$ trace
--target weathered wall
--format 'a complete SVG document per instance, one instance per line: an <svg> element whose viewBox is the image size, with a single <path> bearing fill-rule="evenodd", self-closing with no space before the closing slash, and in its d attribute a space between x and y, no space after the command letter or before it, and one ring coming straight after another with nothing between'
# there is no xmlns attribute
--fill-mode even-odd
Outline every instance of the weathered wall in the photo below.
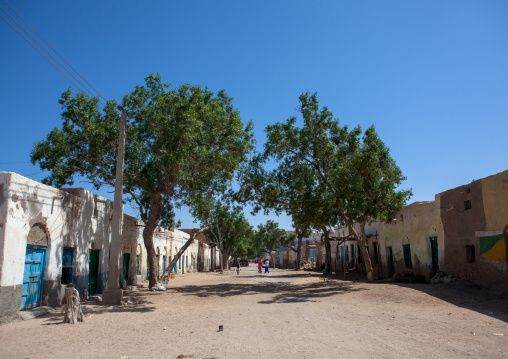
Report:
<svg viewBox="0 0 508 359"><path fill-rule="evenodd" d="M441 206L440 212L445 234L446 255L445 260L444 271L446 272L474 282L479 280L481 276L477 265L479 254L479 239L475 236L475 232L486 228L485 214L482 197L482 190L481 181L475 181L475 182L452 189L439 194L440 198ZM476 257L474 262L468 261L468 250L467 246L473 246ZM466 209L466 201L470 201L471 205L471 209Z"/></svg>
<svg viewBox="0 0 508 359"><path fill-rule="evenodd" d="M404 207L402 211L398 214L396 219L389 223L379 223L378 230L379 243L381 246L379 250L382 264L382 272L384 276L389 276L390 270L390 262L388 256L388 247L392 247L395 270L396 274L423 276L428 280L432 277L432 258L430 237L438 237L438 248L440 267L443 265L444 256L443 233L436 201L430 201L428 202L416 202ZM410 244L411 253L411 257L413 268L407 268L404 260L403 245Z"/></svg>
<svg viewBox="0 0 508 359"><path fill-rule="evenodd" d="M508 170L499 173L482 179L481 178L483 199L483 204L485 215L486 231L503 231L508 224Z"/></svg>
<svg viewBox="0 0 508 359"><path fill-rule="evenodd" d="M12 308L19 309L21 302L20 287L22 287L27 240L32 244L36 244L46 248L46 263L44 269L44 282L41 303L52 305L61 304L66 286L60 285L63 247L74 247L76 252L74 276L79 277L84 266L82 258L76 253L86 253L86 245L81 233L86 229L86 221L82 221L84 211L89 210L83 200L68 192L50 187L13 173L3 172L0 176L3 192L0 206L3 210L1 219L3 234L0 240L0 268L0 283L3 295L9 296L10 288L15 292L12 296L16 302L10 301ZM98 232L104 232L101 228Z"/></svg>
<svg viewBox="0 0 508 359"><path fill-rule="evenodd" d="M74 276L77 290L82 293L83 289L88 288L89 278L89 265L90 253L92 250L99 251L99 266L98 293L107 288L107 283L109 268L109 253L111 237L111 225L113 209L113 203L106 199L82 188L67 188L62 190L79 198L81 205L80 211L75 211L72 215L77 224L71 228L62 238L65 238L70 246L76 249L75 272ZM61 272L61 266L57 271Z"/></svg>
<svg viewBox="0 0 508 359"><path fill-rule="evenodd" d="M66 286L61 284L63 248L74 248L74 260L73 281L81 295L89 283L89 261L91 251L99 251L99 261L97 289L99 293L106 288L109 269L109 254L113 203L84 189L79 188L57 189L39 183L14 173L0 172L0 322L5 322L15 317L20 308L25 258L27 243L46 248L46 263L44 269L44 281L41 305L58 305L62 303ZM146 278L147 269L146 252L142 236L143 222L124 214L121 265L125 253L130 253L128 283L138 283ZM158 266L162 269L163 254L166 254L166 263L187 240L190 236L181 231L157 229L154 238L154 244L160 253ZM191 260L197 256L198 245L196 241L183 254L185 260L177 272L182 273L195 270L195 261ZM136 254L140 254L140 269L136 267Z"/></svg>
<svg viewBox="0 0 508 359"><path fill-rule="evenodd" d="M508 170L498 174L484 178L439 194L441 202L441 215L445 231L446 259L445 270L449 273L481 285L508 292L506 250L506 245L503 233L504 229L508 224L508 182L504 182L508 175ZM470 206L466 205L466 201L470 201ZM473 250L474 258L470 255Z"/></svg>

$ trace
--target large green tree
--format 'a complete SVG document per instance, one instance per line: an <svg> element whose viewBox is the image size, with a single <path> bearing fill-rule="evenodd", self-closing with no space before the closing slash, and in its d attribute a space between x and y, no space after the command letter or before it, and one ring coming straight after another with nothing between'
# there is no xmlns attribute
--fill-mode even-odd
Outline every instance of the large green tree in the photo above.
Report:
<svg viewBox="0 0 508 359"><path fill-rule="evenodd" d="M262 210L267 214L273 211L278 215L284 213L291 217L296 230L298 241L296 248L291 247L297 254L295 269L299 271L301 262L301 251L303 238L309 236L311 227L315 224L317 218L322 218L325 214L324 207L318 206L319 184L315 179L313 171L304 164L293 161L293 159L278 152L270 137L274 127L270 125L266 130L269 140L265 143L263 153L258 153L243 167L239 173L240 190L235 194L238 201L252 203L254 213ZM276 164L274 168L267 170L268 164Z"/></svg>
<svg viewBox="0 0 508 359"><path fill-rule="evenodd" d="M307 93L300 96L300 109L303 119L303 126L297 127L297 117L292 117L283 123L277 123L267 127L268 138L264 155L257 163L253 162L248 170L242 172L248 184L247 190L258 195L265 205L273 207L279 202L301 209L306 207L305 203L311 203L317 213L305 211L305 223L311 223L313 227L323 229L326 245L327 229L338 224L347 226L359 244L365 261L368 281L373 281L373 270L366 248L366 239L365 226L369 221L380 220L389 220L405 203L411 194L411 190L398 190L399 186L405 178L384 144L376 133L374 127L370 127L364 132L358 127L351 129L341 124L326 107L320 109L316 94L311 95ZM276 171L273 176L268 175L260 176L267 158L274 159L284 171ZM296 196L297 202L291 202L286 200L286 196ZM354 225L359 223L360 231ZM327 264L331 260L327 254ZM265 201L272 198L272 202Z"/></svg>
<svg viewBox="0 0 508 359"><path fill-rule="evenodd" d="M175 226L174 206L184 204L193 205L194 195L201 193L220 193L226 189L239 165L251 150L253 145L252 123L243 124L238 111L224 90L216 94L200 86L184 85L174 88L163 82L158 74L145 77L145 84L126 94L121 104L113 100L107 102L103 110L98 107L98 98L91 98L81 93L73 96L70 90L63 93L60 102L63 108L61 128L54 128L45 139L36 143L31 154L32 163L39 163L41 169L51 171L43 183L57 186L72 185L76 175L86 179L97 188L104 186L114 186L118 137L121 111L126 111L128 119L126 133L124 180L124 192L129 200L139 209L140 218L144 222L143 239L148 254L150 287L156 284L155 250L153 243L153 233L158 225L169 228Z"/></svg>

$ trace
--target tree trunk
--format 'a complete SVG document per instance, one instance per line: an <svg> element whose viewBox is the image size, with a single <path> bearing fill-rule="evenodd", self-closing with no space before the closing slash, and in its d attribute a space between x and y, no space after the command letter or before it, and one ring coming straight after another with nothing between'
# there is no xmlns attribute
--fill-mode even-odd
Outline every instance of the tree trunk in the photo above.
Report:
<svg viewBox="0 0 508 359"><path fill-rule="evenodd" d="M302 236L298 236L298 240L296 261L295 266L295 270L300 270L301 258L301 253L303 237Z"/></svg>
<svg viewBox="0 0 508 359"><path fill-rule="evenodd" d="M220 272L222 275L224 270L223 263L223 253L222 246L220 243L219 248L219 260Z"/></svg>
<svg viewBox="0 0 508 359"><path fill-rule="evenodd" d="M197 235L203 232L209 228L210 227L204 227L197 231L193 232L190 236L190 237L169 263L167 267L162 270L165 272L163 272L161 281L166 284L168 282L171 271L187 248L192 244Z"/></svg>
<svg viewBox="0 0 508 359"><path fill-rule="evenodd" d="M229 269L229 265L228 267L229 261L229 248L227 249L222 251L221 254L222 259L221 264L221 272L222 274L224 269L230 270Z"/></svg>
<svg viewBox="0 0 508 359"><path fill-rule="evenodd" d="M340 240L337 241L336 256L335 260L336 266L335 276L339 276L339 254Z"/></svg>
<svg viewBox="0 0 508 359"><path fill-rule="evenodd" d="M362 257L364 258L364 262L366 271L366 276L367 282L374 282L374 276L373 269L369 254L367 251L366 246L365 222L360 224L361 231L361 235L360 237L351 224L349 222L348 226L351 232L357 241L359 245L362 252Z"/></svg>
<svg viewBox="0 0 508 359"><path fill-rule="evenodd" d="M65 323L75 324L77 321L84 322L84 317L81 309L79 293L74 287L68 287L65 291L66 303L64 320L62 321Z"/></svg>
<svg viewBox="0 0 508 359"><path fill-rule="evenodd" d="M153 235L159 221L162 215L163 203L163 199L160 194L156 194L151 197L150 211L148 215L147 221L145 221L145 227L143 231L143 238L147 254L149 269L149 288L154 287L157 283L157 276L156 255L154 246L153 241Z"/></svg>
<svg viewBox="0 0 508 359"><path fill-rule="evenodd" d="M330 242L329 237L330 230L325 228L323 230L324 237L325 257L325 268L327 272L327 273L331 273L331 246Z"/></svg>
<svg viewBox="0 0 508 359"><path fill-rule="evenodd" d="M156 266L155 264L156 260L156 256L155 249L153 243L153 235L155 228L152 228L147 225L143 231L143 238L146 250L147 250L148 267L149 275L148 277L149 281L149 288L153 287L157 284L156 271Z"/></svg>

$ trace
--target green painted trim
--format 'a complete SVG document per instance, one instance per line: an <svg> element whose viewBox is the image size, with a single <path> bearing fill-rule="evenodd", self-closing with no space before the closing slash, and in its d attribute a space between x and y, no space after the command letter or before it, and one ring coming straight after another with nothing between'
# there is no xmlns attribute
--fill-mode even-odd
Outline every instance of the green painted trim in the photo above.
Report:
<svg viewBox="0 0 508 359"><path fill-rule="evenodd" d="M487 252L493 248L499 241L504 239L502 234L499 235L491 236L480 237L480 255L481 255Z"/></svg>

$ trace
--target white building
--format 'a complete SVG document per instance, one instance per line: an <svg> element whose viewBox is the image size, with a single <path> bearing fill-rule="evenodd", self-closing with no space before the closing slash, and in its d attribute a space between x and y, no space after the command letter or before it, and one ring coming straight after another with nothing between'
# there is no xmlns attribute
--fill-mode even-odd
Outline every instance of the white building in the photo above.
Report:
<svg viewBox="0 0 508 359"><path fill-rule="evenodd" d="M39 183L12 172L0 172L0 322L6 322L15 317L18 311L42 305L58 305L62 303L67 283L74 283L81 294L85 288L92 294L102 292L107 286L113 203L108 200L82 188L58 189ZM123 274L129 284L138 284L147 278L147 255L142 236L143 222L124 214L122 237L123 241L121 257ZM162 268L167 265L189 238L188 234L175 229L169 230L158 228L153 236L158 262L158 275L162 275ZM209 247L196 241L187 248L175 268L176 273L195 271L198 267L196 262L199 247Z"/></svg>

